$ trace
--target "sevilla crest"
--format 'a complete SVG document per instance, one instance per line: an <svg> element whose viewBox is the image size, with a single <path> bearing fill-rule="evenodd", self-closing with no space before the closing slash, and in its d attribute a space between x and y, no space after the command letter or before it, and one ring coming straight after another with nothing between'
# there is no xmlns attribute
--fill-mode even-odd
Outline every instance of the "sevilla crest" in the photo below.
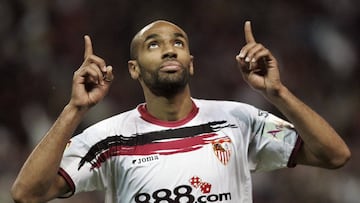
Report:
<svg viewBox="0 0 360 203"><path fill-rule="evenodd" d="M223 164L226 165L230 159L231 153L231 148L230 150L231 142L230 138L226 137L227 138L223 138L213 141L212 144L214 152L219 161Z"/></svg>

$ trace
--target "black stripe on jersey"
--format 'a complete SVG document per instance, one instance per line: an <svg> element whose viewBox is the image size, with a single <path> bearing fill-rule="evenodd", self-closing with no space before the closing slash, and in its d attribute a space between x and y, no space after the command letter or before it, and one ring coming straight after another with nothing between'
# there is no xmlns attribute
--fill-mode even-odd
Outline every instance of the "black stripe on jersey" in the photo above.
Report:
<svg viewBox="0 0 360 203"><path fill-rule="evenodd" d="M232 124L227 123L227 121L216 121L194 126L174 129L170 129L161 131L156 131L139 134L134 134L134 136L128 137L121 135L117 135L108 137L100 141L92 146L89 150L87 154L83 157L79 163L78 171L86 162L91 163L96 159L98 155L114 146L135 146L149 144L153 143L157 141L162 140L177 138L184 138L197 136L202 134L214 132L218 131L223 128L231 127L232 128L236 128L236 126Z"/></svg>

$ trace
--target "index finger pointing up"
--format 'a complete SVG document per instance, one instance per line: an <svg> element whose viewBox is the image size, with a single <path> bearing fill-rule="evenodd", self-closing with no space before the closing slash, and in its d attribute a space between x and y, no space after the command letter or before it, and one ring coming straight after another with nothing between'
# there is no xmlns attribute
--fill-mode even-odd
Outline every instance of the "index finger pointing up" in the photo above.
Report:
<svg viewBox="0 0 360 203"><path fill-rule="evenodd" d="M246 21L244 26L244 30L246 43L256 42L255 41L255 39L253 35L250 21Z"/></svg>
<svg viewBox="0 0 360 203"><path fill-rule="evenodd" d="M92 42L91 41L90 37L87 35L85 35L84 38L85 43L84 58L85 59L89 56L93 54Z"/></svg>

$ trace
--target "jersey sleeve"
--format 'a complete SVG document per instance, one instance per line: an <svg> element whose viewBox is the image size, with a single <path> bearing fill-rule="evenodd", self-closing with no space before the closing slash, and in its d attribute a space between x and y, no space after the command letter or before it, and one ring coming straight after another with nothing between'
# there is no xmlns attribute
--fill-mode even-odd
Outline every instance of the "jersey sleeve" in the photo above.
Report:
<svg viewBox="0 0 360 203"><path fill-rule="evenodd" d="M268 171L286 167L293 167L297 164L294 161L297 152L300 148L303 142L292 124L270 113L254 108L252 113L251 126L251 136L248 153L248 158L251 171L255 172L260 171Z"/></svg>
<svg viewBox="0 0 360 203"><path fill-rule="evenodd" d="M60 165L59 174L64 178L71 190L70 194L66 194L59 198L64 198L72 196L74 194L81 192L98 190L102 190L106 187L107 183L106 176L104 176L108 167L106 163L99 165L90 162L86 158L91 150L93 136L88 132L86 131L72 138L69 142L64 152L62 160Z"/></svg>

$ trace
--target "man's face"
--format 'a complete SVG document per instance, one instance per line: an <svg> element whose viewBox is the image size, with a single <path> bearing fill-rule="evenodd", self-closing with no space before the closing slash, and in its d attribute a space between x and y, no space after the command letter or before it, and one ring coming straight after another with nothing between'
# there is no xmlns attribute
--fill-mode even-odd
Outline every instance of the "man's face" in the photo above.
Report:
<svg viewBox="0 0 360 203"><path fill-rule="evenodd" d="M155 94L168 94L175 93L180 90L181 90L188 84L189 78L193 73L192 57L189 52L188 41L185 33L181 29L174 25L167 22L160 21L145 27L139 34L137 49L137 57L136 61L139 71L138 79L142 82Z"/></svg>

